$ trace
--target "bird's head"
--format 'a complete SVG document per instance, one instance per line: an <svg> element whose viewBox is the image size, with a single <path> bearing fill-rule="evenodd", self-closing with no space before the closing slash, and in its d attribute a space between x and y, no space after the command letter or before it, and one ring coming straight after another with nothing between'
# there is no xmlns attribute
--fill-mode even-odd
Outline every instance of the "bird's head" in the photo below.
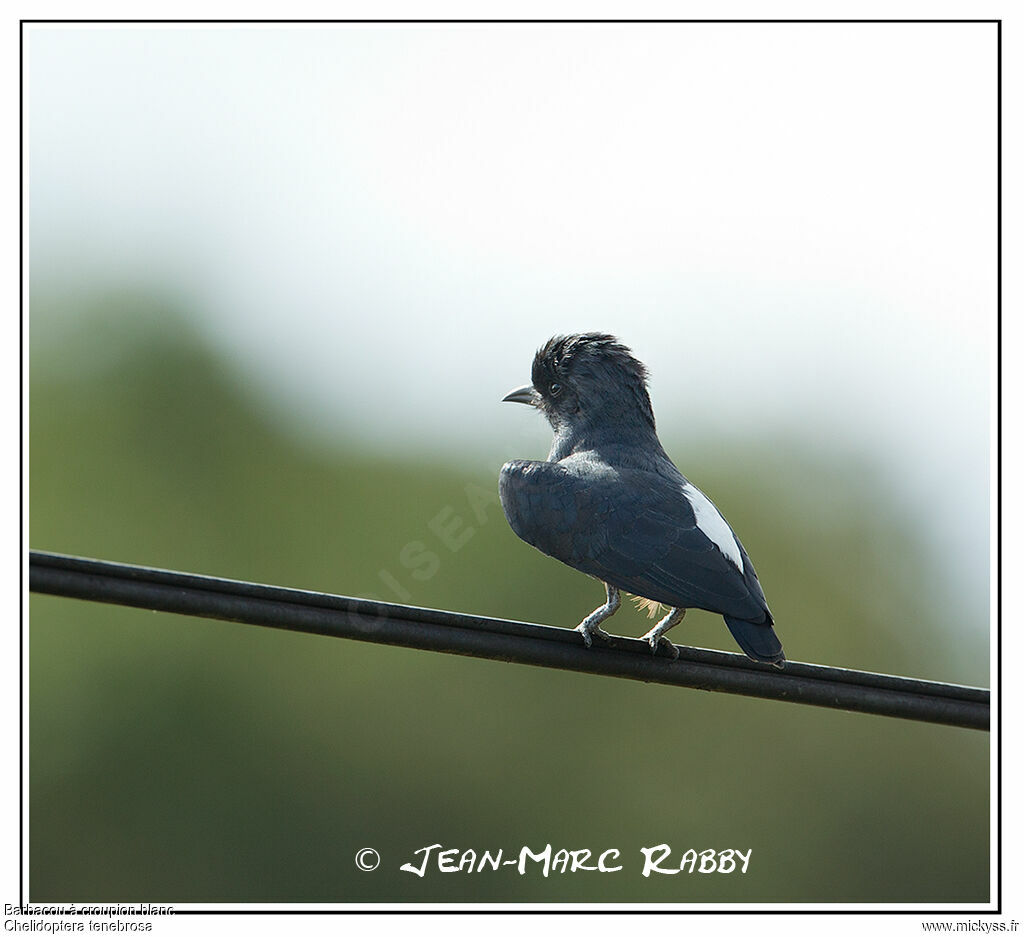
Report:
<svg viewBox="0 0 1024 937"><path fill-rule="evenodd" d="M646 426L653 431L655 423L646 385L647 371L643 364L612 335L597 332L553 337L536 352L532 369L532 384L516 389L502 399L506 401L525 403L537 407L545 416L556 433L566 433L611 420L626 421L627 425Z"/></svg>

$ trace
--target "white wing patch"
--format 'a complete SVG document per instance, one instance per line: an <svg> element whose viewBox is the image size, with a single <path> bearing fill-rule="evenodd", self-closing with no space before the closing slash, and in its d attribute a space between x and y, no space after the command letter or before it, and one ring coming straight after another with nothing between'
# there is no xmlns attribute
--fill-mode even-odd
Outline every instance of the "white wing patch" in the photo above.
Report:
<svg viewBox="0 0 1024 937"><path fill-rule="evenodd" d="M723 554L740 572L744 571L742 558L736 538L728 524L711 501L700 490L690 483L683 485L682 490L693 508L698 528L720 549Z"/></svg>

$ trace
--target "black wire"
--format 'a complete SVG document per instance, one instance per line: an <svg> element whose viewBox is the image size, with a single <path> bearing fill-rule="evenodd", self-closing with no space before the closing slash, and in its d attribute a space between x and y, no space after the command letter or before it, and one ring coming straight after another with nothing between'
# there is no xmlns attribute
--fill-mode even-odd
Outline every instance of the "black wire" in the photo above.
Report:
<svg viewBox="0 0 1024 937"><path fill-rule="evenodd" d="M30 589L36 592L358 640L758 697L985 730L989 729L989 690L794 662L780 670L736 654L682 646L677 661L660 651L655 657L646 641L615 637L613 644L584 648L577 632L567 629L223 579L37 551L30 552Z"/></svg>

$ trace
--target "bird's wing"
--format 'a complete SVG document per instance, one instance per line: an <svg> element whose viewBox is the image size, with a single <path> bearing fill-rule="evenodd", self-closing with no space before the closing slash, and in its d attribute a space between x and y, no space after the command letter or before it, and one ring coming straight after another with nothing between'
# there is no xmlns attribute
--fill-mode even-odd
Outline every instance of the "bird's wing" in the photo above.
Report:
<svg viewBox="0 0 1024 937"><path fill-rule="evenodd" d="M708 534L707 513L700 520L682 486L659 474L635 469L611 469L606 466L567 467L559 463L521 462L507 464L501 476L501 498L512 528L520 537L543 552L619 588L674 607L700 608L753 621L764 621L768 608L748 557L736 540L744 568L742 573ZM710 529L711 534L721 539L720 530Z"/></svg>

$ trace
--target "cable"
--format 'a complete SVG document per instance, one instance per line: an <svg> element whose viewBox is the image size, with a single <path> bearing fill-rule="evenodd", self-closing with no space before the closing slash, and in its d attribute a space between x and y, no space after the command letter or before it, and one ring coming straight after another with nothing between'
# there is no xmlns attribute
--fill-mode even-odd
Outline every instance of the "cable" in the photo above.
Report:
<svg viewBox="0 0 1024 937"><path fill-rule="evenodd" d="M616 637L610 646L595 642L591 649L584 648L575 630L353 598L36 551L30 553L30 590L35 592L316 634L715 691L985 730L989 728L990 692L984 689L794 662L780 670L736 654L682 646L677 661L661 652L655 657L646 641Z"/></svg>

